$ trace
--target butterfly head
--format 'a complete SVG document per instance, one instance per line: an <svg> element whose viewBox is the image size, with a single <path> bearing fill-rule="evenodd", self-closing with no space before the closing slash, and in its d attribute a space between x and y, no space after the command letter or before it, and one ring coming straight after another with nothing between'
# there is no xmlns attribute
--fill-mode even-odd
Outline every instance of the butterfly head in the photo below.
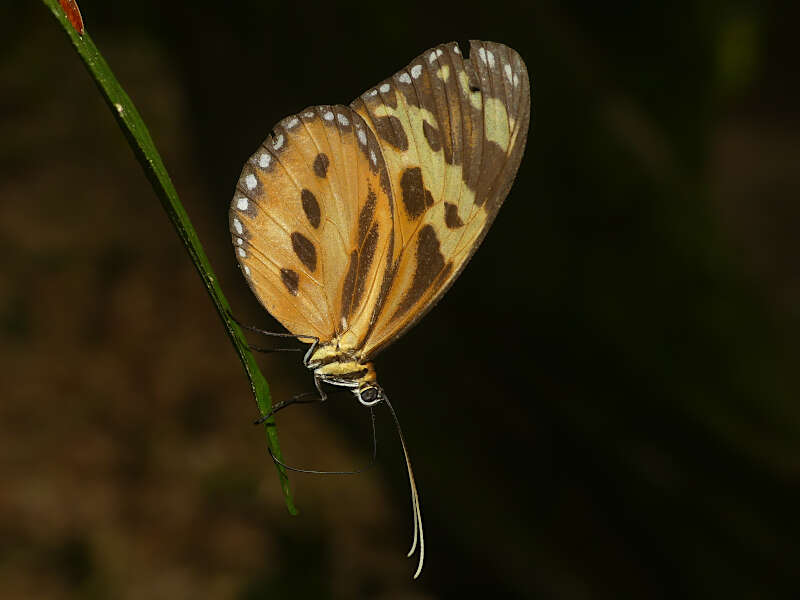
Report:
<svg viewBox="0 0 800 600"><path fill-rule="evenodd" d="M385 395L381 387L373 382L365 382L353 390L360 403L366 406L372 406L380 402L385 399Z"/></svg>

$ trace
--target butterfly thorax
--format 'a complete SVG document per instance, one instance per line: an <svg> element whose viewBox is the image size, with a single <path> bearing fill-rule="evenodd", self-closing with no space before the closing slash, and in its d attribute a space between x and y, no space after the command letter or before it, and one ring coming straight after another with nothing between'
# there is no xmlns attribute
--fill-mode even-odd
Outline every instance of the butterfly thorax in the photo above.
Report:
<svg viewBox="0 0 800 600"><path fill-rule="evenodd" d="M375 370L371 362L364 360L356 353L348 350L340 345L339 340L335 339L329 342L317 345L306 359L306 365L321 380L334 385L352 388L363 388L367 386L375 386L377 378Z"/></svg>

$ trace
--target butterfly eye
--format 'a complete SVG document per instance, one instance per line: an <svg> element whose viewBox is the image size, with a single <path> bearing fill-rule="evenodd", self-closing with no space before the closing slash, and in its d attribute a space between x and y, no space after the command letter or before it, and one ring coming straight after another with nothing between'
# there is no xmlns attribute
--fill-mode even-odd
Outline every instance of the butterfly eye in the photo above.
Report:
<svg viewBox="0 0 800 600"><path fill-rule="evenodd" d="M375 403L380 400L380 393L378 389L374 387L369 387L360 391L360 401L366 405L370 405Z"/></svg>

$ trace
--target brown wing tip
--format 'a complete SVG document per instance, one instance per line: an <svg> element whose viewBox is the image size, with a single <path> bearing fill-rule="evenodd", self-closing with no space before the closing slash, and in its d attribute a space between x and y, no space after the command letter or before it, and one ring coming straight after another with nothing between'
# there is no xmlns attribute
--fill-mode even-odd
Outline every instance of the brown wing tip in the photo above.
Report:
<svg viewBox="0 0 800 600"><path fill-rule="evenodd" d="M475 40L470 40L470 58L474 65L479 63L490 72L505 78L506 82L512 86L521 90L529 88L528 72L525 64L518 52L512 48L503 44L495 42Z"/></svg>

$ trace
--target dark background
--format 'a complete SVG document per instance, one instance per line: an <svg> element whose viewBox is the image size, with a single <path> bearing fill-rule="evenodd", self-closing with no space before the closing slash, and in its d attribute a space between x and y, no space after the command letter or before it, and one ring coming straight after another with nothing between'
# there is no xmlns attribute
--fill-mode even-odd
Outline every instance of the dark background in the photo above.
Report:
<svg viewBox="0 0 800 600"><path fill-rule="evenodd" d="M429 557L420 582L409 581L416 563L403 557L411 532L406 472L387 413L379 411L379 467L359 477L291 477L301 516L287 515L261 430L249 425L257 413L243 372L192 266L111 116L60 28L38 2L4 3L0 9L0 336L0 595L4 598L461 598L469 593L502 598L782 598L797 594L800 553L800 270L800 87L793 45L800 16L796 4L715 1L664 3L488 2L473 7L455 2L356 3L81 1L88 30L142 113L240 320L277 330L235 269L226 212L242 165L279 119L312 104L348 102L437 42L475 38L505 42L523 55L533 82L533 123L518 179L482 248L437 308L376 360L381 382L394 401L405 429L422 494ZM365 464L370 448L367 412L343 394L324 406L292 407L277 419L286 461L314 469L346 469ZM264 357L264 369L277 400L309 388L311 379L294 354Z"/></svg>

